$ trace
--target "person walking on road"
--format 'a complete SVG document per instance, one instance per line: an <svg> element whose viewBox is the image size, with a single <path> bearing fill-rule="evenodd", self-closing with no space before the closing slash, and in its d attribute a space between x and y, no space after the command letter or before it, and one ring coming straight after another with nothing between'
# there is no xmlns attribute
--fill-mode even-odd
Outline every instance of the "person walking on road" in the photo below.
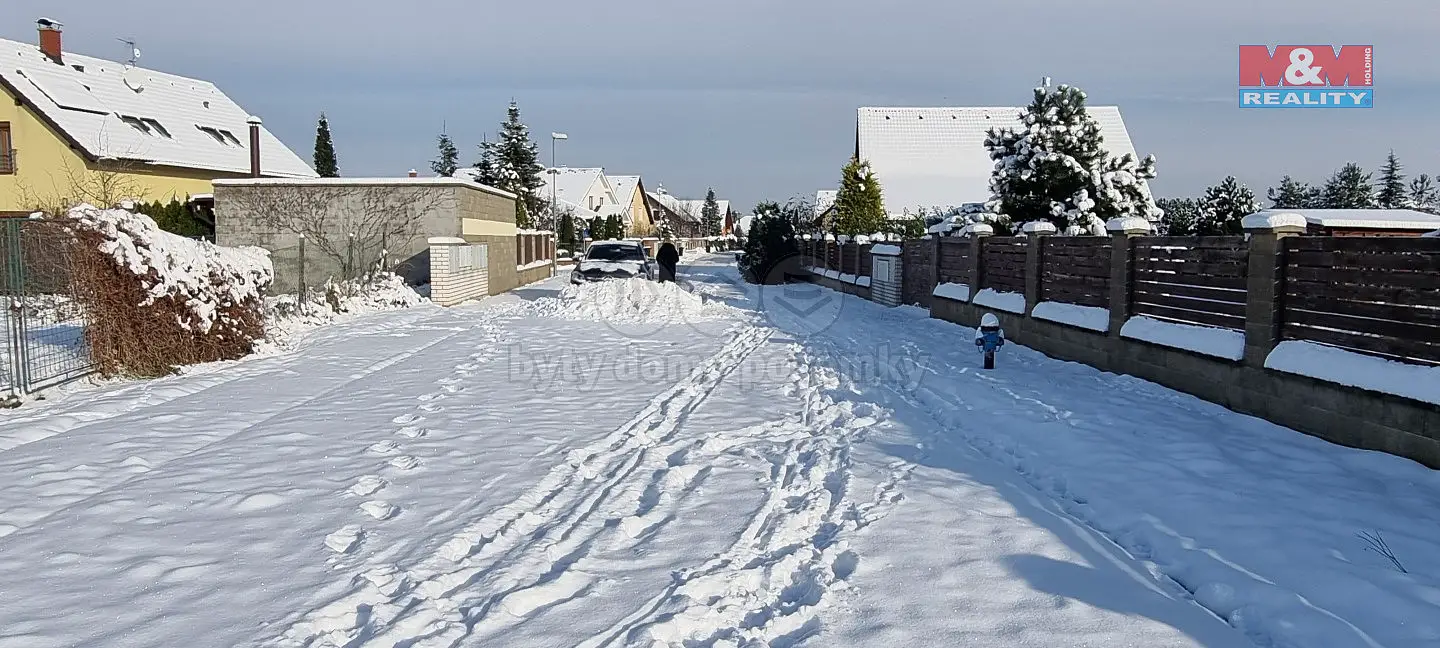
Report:
<svg viewBox="0 0 1440 648"><path fill-rule="evenodd" d="M680 256L676 247L671 241L665 241L660 248L656 256L657 262L659 266L659 281L664 282L676 282L676 268Z"/></svg>

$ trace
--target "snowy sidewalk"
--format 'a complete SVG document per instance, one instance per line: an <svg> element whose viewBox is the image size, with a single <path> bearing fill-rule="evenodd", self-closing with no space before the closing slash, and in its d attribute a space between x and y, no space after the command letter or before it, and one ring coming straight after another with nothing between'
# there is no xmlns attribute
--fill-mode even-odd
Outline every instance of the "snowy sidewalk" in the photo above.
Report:
<svg viewBox="0 0 1440 648"><path fill-rule="evenodd" d="M1143 383L1008 347L996 372L979 372L964 329L808 286L760 289L740 283L718 255L681 270L695 294L609 283L562 295L563 276L505 297L448 310L429 307L371 316L322 332L293 353L60 402L0 423L0 648L199 646L421 648L461 646L1236 646L1437 646L1436 529L1440 485L1431 472L1390 457L1342 449ZM1354 539L1360 530L1381 530L1410 572L1402 575Z"/></svg>

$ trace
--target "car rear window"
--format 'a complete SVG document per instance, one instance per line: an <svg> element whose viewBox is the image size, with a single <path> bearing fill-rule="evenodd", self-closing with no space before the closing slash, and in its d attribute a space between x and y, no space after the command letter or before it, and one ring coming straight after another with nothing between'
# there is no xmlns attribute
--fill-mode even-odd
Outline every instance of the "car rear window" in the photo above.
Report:
<svg viewBox="0 0 1440 648"><path fill-rule="evenodd" d="M587 251L586 258L599 261L644 261L646 257L639 246L627 245L593 245Z"/></svg>

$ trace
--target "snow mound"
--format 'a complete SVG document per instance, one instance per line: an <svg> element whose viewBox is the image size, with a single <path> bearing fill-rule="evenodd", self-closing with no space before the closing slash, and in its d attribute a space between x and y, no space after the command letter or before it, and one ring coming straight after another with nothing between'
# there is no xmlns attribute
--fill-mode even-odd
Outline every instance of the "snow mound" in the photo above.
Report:
<svg viewBox="0 0 1440 648"><path fill-rule="evenodd" d="M403 278L392 273L379 273L351 281L341 282L330 281L317 288L311 288L303 302L297 294L280 295L266 300L267 327L264 351L272 352L287 348L303 333L334 323L344 318L382 311L410 308L425 304L428 300L407 284Z"/></svg>
<svg viewBox="0 0 1440 648"><path fill-rule="evenodd" d="M734 309L723 303L686 290L676 283L662 283L639 279L605 281L569 286L562 291L559 297L542 300L536 304L537 314L569 320L600 321L615 323L680 323L729 318L734 315Z"/></svg>

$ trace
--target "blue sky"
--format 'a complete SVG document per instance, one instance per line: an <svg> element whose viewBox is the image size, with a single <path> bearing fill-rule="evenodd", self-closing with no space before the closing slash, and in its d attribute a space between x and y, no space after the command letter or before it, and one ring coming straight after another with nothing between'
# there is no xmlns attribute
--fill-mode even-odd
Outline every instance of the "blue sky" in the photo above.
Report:
<svg viewBox="0 0 1440 648"><path fill-rule="evenodd" d="M1093 103L1119 104L1138 151L1158 156L1157 195L1190 195L1232 173L1261 193L1286 173L1316 182L1347 160L1374 169L1393 147L1410 173L1440 174L1440 66L1440 15L1432 0L1143 2L1124 0L995 0L781 1L741 0L713 3L648 0L506 2L442 0L252 0L239 4L205 0L5 0L0 37L34 41L34 19L43 15L64 22L66 49L121 60L128 50L116 38L138 40L144 66L212 80L308 160L318 113L329 114L344 175L400 175L412 168L426 170L443 124L469 162L481 137L494 132L513 96L549 162L549 131L569 132L559 151L559 163L642 175L651 188L662 182L672 193L699 196L709 185L742 207L833 186L853 146L855 108L864 105L1018 105L1028 101L1030 89L1043 76L1085 88ZM1367 110L1242 110L1235 106L1237 44L1374 44L1377 107Z"/></svg>

